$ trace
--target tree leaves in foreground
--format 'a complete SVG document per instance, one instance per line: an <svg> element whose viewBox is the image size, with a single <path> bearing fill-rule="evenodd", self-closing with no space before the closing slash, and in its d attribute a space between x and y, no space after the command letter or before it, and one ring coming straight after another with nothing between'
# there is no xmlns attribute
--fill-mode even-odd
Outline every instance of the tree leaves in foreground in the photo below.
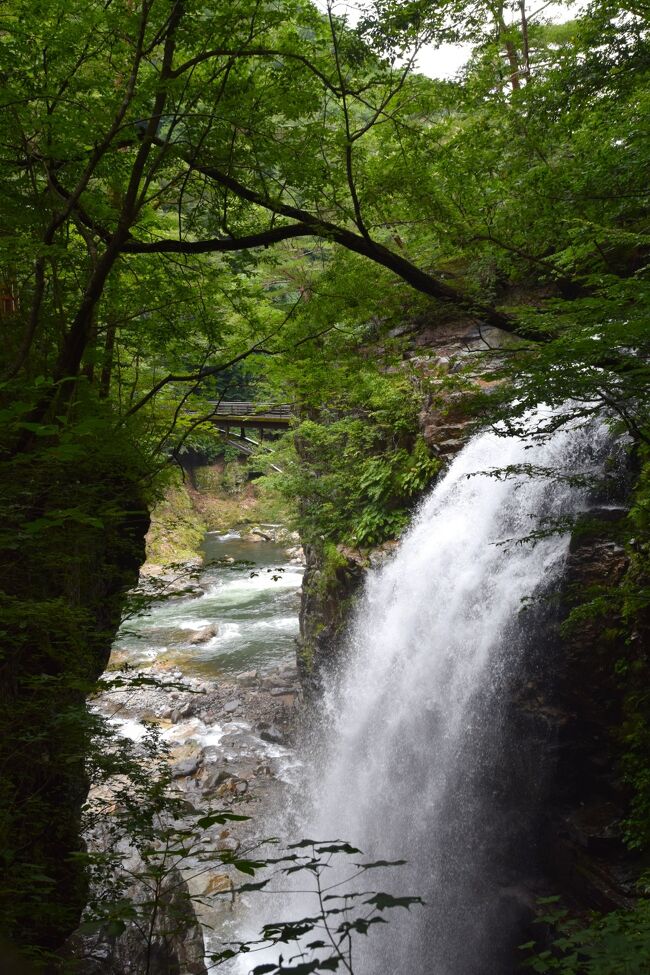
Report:
<svg viewBox="0 0 650 975"><path fill-rule="evenodd" d="M388 923L384 913L397 908L408 910L424 903L420 896L398 896L392 893L353 889L357 882L369 871L380 868L384 870L402 866L406 861L369 861L353 859L362 856L361 851L345 841L338 840L323 842L308 839L288 845L288 850L299 851L268 859L266 865L274 865L272 877L255 886L276 894L300 895L301 906L307 902L313 906L311 914L293 919L265 923L260 938L249 942L237 942L210 958L216 964L229 960L239 954L262 952L267 956L279 949L287 953L278 955L276 960L252 967L252 975L310 975L315 972L344 971L353 974L356 936L368 936L376 926ZM283 889L283 879L290 877L293 885ZM304 883L306 889L298 888L297 879ZM273 891L269 891L268 884L273 884Z"/></svg>

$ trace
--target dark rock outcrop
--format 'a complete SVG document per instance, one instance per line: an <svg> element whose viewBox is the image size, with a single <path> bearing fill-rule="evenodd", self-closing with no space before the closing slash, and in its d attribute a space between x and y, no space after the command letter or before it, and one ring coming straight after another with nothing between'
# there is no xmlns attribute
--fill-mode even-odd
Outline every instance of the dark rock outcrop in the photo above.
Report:
<svg viewBox="0 0 650 975"><path fill-rule="evenodd" d="M152 877L146 882L135 880L126 891L138 921L127 921L121 931L107 925L92 936L79 934L74 935L69 944L68 961L73 972L83 975L168 975L207 975L204 958L205 950L203 934L195 913L187 885L178 869L172 869L164 877L156 898L152 898Z"/></svg>
<svg viewBox="0 0 650 975"><path fill-rule="evenodd" d="M546 700L540 699L541 708L551 709L548 721L552 731L554 769L541 835L540 854L551 885L577 908L605 911L632 905L641 865L638 857L624 845L622 823L628 811L629 792L620 775L621 742L620 731L624 716L624 692L614 666L617 658L625 654L621 632L613 619L605 627L601 616L581 618L560 641L556 676L547 682ZM609 538L591 534L573 539L564 578L565 613L597 586L621 586L629 566L625 551Z"/></svg>
<svg viewBox="0 0 650 975"><path fill-rule="evenodd" d="M0 855L5 883L0 884L0 937L18 946L36 946L47 954L56 951L77 924L86 899L86 876L79 857L81 810L89 788L86 766L94 730L86 708L86 696L107 665L111 644L120 621L126 591L135 585L144 556L144 539L149 523L136 458L129 469L117 464L115 457L97 447L97 453L65 463L54 450L22 459L20 472L8 467L2 478L3 510L11 516L0 543L0 628L3 634L2 666L0 673ZM19 558L12 545L20 539ZM15 482L21 472L25 482Z"/></svg>

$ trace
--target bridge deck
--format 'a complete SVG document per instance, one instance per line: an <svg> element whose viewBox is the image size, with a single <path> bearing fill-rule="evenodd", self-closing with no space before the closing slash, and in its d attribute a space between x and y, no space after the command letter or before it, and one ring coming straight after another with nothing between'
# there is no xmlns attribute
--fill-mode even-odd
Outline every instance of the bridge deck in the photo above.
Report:
<svg viewBox="0 0 650 975"><path fill-rule="evenodd" d="M214 421L222 425L245 426L258 426L281 427L288 426L292 416L291 406L287 404L265 404L249 402L227 401L215 402L211 404L215 408L213 414Z"/></svg>

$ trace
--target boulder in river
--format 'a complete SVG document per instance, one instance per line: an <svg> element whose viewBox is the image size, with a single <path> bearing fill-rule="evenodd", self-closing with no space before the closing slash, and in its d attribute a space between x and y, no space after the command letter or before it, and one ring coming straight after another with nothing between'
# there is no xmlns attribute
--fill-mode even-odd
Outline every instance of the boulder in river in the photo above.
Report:
<svg viewBox="0 0 650 975"><path fill-rule="evenodd" d="M204 794L208 795L212 793L227 781L237 778L235 774L221 769L213 769L207 773L201 784L201 789Z"/></svg>
<svg viewBox="0 0 650 975"><path fill-rule="evenodd" d="M217 850L220 852L224 852L235 853L239 849L240 843L235 837L230 836L221 838L217 841Z"/></svg>
<svg viewBox="0 0 650 975"><path fill-rule="evenodd" d="M271 688L270 692L271 696L283 696L285 695L290 696L297 695L298 691L297 689L289 686L280 686Z"/></svg>
<svg viewBox="0 0 650 975"><path fill-rule="evenodd" d="M192 631L188 641L192 645L196 645L204 643L217 636L219 631L218 623L211 623L196 631Z"/></svg>

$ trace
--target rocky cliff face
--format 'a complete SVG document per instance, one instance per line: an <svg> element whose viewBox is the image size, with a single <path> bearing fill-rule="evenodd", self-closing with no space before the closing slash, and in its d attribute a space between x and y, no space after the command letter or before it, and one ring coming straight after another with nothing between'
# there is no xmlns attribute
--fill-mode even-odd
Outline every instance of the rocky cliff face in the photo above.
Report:
<svg viewBox="0 0 650 975"><path fill-rule="evenodd" d="M78 461L75 476L51 463L26 468L31 479L19 488L30 500L28 528L6 525L0 557L0 609L4 641L0 682L0 740L3 746L0 773L0 849L5 877L11 878L0 894L0 937L21 946L36 946L46 952L56 951L77 924L86 898L86 875L79 859L81 810L88 791L87 761L91 731L87 718L86 695L106 666L127 590L135 584L144 555L144 539L149 520L137 477L109 469L104 480L84 481L84 467ZM22 542L18 557L10 542L15 536Z"/></svg>
<svg viewBox="0 0 650 975"><path fill-rule="evenodd" d="M622 823L628 813L630 794L620 774L621 730L624 718L624 691L616 672L615 661L626 655L624 640L612 619L604 627L602 618L581 619L561 638L552 658L557 673L545 676L545 689L537 688L536 702L529 701L529 710L547 723L552 771L540 842L540 856L550 884L576 907L605 911L630 906L634 901L634 887L641 869L640 858L625 847ZM596 587L621 585L629 568L626 553L612 540L594 533L573 539L564 578L563 604L565 613ZM624 508L609 512L624 515Z"/></svg>

